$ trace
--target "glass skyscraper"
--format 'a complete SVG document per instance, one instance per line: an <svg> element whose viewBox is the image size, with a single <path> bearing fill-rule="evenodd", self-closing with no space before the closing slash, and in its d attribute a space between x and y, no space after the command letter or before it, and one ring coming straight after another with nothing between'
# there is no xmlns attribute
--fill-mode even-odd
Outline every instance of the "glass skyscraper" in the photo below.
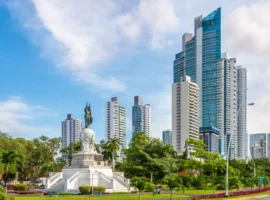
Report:
<svg viewBox="0 0 270 200"><path fill-rule="evenodd" d="M200 126L212 126L217 127L217 63L221 56L221 8L219 8L214 11L204 18L202 16L196 17L194 22L195 28L195 34L193 37L191 33L185 33L182 38L182 51L175 56L174 67L174 83L180 82L182 77L186 75L191 77L191 81L196 82L200 89Z"/></svg>

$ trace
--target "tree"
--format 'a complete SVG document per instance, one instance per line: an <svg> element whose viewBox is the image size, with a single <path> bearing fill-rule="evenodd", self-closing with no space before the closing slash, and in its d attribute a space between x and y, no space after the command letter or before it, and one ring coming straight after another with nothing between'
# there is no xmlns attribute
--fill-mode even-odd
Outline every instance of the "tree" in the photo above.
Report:
<svg viewBox="0 0 270 200"><path fill-rule="evenodd" d="M175 174L168 174L170 175L166 175L163 180L163 183L167 185L169 188L171 192L171 194L170 199L172 200L172 194L174 189L177 188L181 188L185 187L183 185L182 179Z"/></svg>
<svg viewBox="0 0 270 200"><path fill-rule="evenodd" d="M145 190L147 186L148 183L140 177L133 177L131 180L131 186L133 186L138 189L139 193L139 199L141 200L141 192Z"/></svg>
<svg viewBox="0 0 270 200"><path fill-rule="evenodd" d="M4 180L6 188L7 188L8 173L9 173L10 168L14 167L15 168L18 166L16 165L21 163L20 159L23 157L16 152L11 150L12 151L3 151L1 157L1 161L4 166L5 170L5 176ZM7 189L6 190L7 192Z"/></svg>
<svg viewBox="0 0 270 200"><path fill-rule="evenodd" d="M112 161L112 168L114 171L115 161L118 156L119 151L120 147L120 143L118 138L109 138L109 140L102 146L103 150L104 159L106 159L110 161Z"/></svg>
<svg viewBox="0 0 270 200"><path fill-rule="evenodd" d="M61 149L60 151L67 160L68 164L68 166L71 166L72 159L72 155L79 152L81 148L81 143L79 142L71 142L68 146Z"/></svg>
<svg viewBox="0 0 270 200"><path fill-rule="evenodd" d="M130 143L128 149L123 149L126 159L122 162L117 164L115 168L124 172L127 178L131 178L135 176L142 176L150 179L151 177L150 171L152 174L153 182L156 183L160 182L164 177L166 175L170 173L177 173L177 167L176 163L177 157L175 151L171 145L164 145L161 140L157 139L151 138L142 133L137 133Z"/></svg>

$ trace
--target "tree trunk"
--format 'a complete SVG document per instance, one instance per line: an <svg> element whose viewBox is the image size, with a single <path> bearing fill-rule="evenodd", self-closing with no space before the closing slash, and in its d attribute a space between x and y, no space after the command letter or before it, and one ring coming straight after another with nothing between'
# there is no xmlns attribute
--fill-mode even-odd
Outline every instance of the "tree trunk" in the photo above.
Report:
<svg viewBox="0 0 270 200"><path fill-rule="evenodd" d="M141 200L141 191L139 189L139 200Z"/></svg>
<svg viewBox="0 0 270 200"><path fill-rule="evenodd" d="M8 165L7 163L6 172L5 185L6 193L7 195L7 187L8 173Z"/></svg>
<svg viewBox="0 0 270 200"><path fill-rule="evenodd" d="M171 193L170 200L172 200L172 195L173 189L171 189Z"/></svg>

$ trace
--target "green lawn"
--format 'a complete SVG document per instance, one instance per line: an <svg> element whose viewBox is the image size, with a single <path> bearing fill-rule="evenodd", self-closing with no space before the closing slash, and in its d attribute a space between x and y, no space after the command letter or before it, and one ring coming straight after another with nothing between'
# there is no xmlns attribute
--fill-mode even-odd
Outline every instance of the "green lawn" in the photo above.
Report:
<svg viewBox="0 0 270 200"><path fill-rule="evenodd" d="M43 196L45 197L39 196L23 196L15 197L15 200L50 200L54 199L59 200L72 200L76 199L83 200L90 200L88 199L97 200L138 200L140 196L136 195L127 195L109 196L95 197L87 196L73 195L71 196L63 196L53 197ZM169 199L170 195L168 194L161 194L159 195L154 195L156 196L150 195L142 195L142 199ZM183 197L183 195L174 194L173 197L173 198L177 198L177 200L187 200L188 198Z"/></svg>
<svg viewBox="0 0 270 200"><path fill-rule="evenodd" d="M113 195L98 197L87 196L77 195L67 195L69 196L59 195L58 197L40 196L16 196L15 199L18 200L52 200L50 199L55 198L58 200L69 200L74 199L87 200L91 199L96 200L94 199L101 200L137 200L139 196L138 194L122 194L116 195L118 194L111 194ZM209 194L213 193L213 190L192 190L194 189L188 190L186 189L184 192L180 191L173 192L173 198L176 199L182 200L189 199L185 196L192 195L205 194ZM152 194L144 194L142 195L142 199L169 199L170 197L169 191L166 191L167 194L161 194L153 196ZM221 192L223 191L215 191L215 193Z"/></svg>

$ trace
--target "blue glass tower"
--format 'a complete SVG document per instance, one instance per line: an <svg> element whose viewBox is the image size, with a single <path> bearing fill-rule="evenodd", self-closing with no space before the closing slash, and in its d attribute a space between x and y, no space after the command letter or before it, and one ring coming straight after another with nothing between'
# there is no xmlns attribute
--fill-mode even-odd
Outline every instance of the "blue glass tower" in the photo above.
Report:
<svg viewBox="0 0 270 200"><path fill-rule="evenodd" d="M200 91L200 126L212 126L217 127L217 64L221 57L221 8L218 8L204 18L202 16L196 17L194 23L195 34L193 37L191 33L185 33L182 37L182 51L175 56L174 67L174 83L181 81L181 77L186 76L190 76L192 81L197 83L199 87Z"/></svg>
<svg viewBox="0 0 270 200"><path fill-rule="evenodd" d="M217 127L217 63L219 59L220 61L221 55L221 8L218 8L202 20L203 35L202 40L202 111L203 115L202 124L204 126L214 125L213 126Z"/></svg>

